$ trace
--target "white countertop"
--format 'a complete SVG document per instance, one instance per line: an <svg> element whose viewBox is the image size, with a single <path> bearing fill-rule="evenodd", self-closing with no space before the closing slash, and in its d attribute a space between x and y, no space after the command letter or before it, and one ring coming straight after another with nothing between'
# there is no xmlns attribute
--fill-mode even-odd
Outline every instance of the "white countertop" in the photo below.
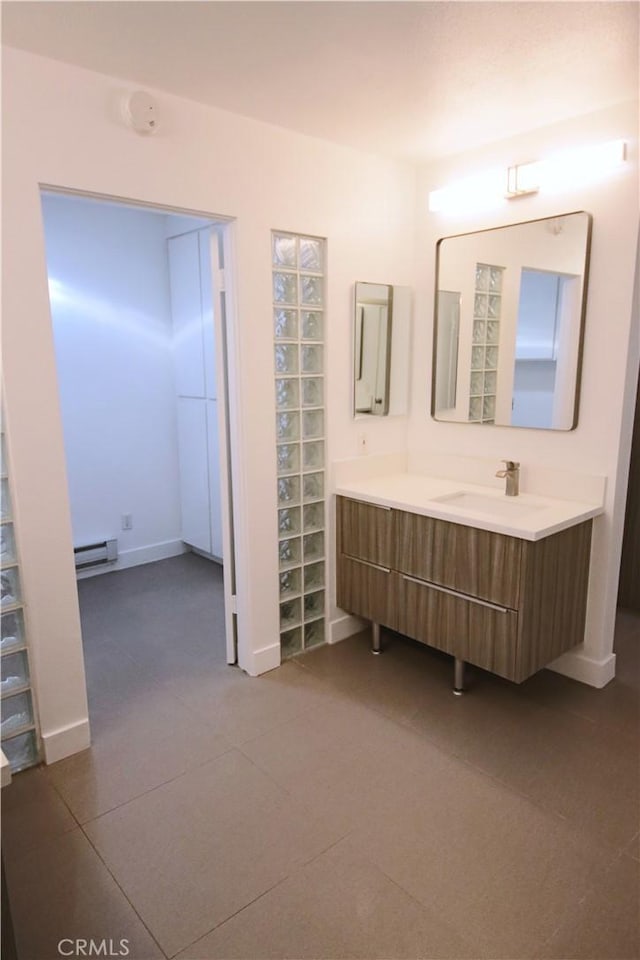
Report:
<svg viewBox="0 0 640 960"><path fill-rule="evenodd" d="M373 478L339 482L335 490L336 494L371 503L441 519L463 525L508 535L527 540L536 541L603 513L603 505L524 493L514 497L506 497L504 492L491 487L409 473L396 473ZM462 505L465 498L459 498L460 493L466 495L467 505Z"/></svg>

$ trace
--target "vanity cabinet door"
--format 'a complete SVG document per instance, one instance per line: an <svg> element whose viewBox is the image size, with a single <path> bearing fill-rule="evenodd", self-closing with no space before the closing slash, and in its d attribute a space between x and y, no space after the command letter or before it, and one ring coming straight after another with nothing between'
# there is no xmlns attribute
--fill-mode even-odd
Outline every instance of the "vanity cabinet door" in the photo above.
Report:
<svg viewBox="0 0 640 960"><path fill-rule="evenodd" d="M401 572L502 606L517 609L519 605L522 541L512 537L403 511L395 511L395 558L393 566Z"/></svg>
<svg viewBox="0 0 640 960"><path fill-rule="evenodd" d="M337 570L337 603L339 607L351 613L392 629L396 629L397 615L396 592L393 588L393 576L391 570L339 554Z"/></svg>
<svg viewBox="0 0 640 960"><path fill-rule="evenodd" d="M342 497L337 497L337 523L338 553L345 555L387 568L391 568L393 559L392 542L392 513L390 509Z"/></svg>
<svg viewBox="0 0 640 960"><path fill-rule="evenodd" d="M518 612L493 604L483 603L404 575L400 575L399 583L397 631L508 679L515 678L518 619Z"/></svg>

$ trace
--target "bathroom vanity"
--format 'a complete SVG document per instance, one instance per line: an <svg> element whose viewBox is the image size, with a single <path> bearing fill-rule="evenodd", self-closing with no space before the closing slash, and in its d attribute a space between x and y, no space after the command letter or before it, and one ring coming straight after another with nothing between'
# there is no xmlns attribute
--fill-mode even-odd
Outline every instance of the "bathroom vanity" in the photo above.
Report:
<svg viewBox="0 0 640 960"><path fill-rule="evenodd" d="M381 625L453 655L458 665L467 662L519 683L583 640L589 570L592 518L602 511L597 505L526 495L507 498L498 490L408 474L401 474L341 485L337 491L337 604L343 609L373 622L375 653Z"/></svg>

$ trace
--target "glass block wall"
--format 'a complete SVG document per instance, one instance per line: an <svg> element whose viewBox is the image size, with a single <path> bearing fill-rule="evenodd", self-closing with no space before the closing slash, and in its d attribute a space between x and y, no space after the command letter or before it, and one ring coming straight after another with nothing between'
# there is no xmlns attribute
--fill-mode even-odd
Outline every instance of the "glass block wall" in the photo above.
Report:
<svg viewBox="0 0 640 960"><path fill-rule="evenodd" d="M325 441L324 378L324 278L325 244L322 239L274 231L272 240L274 352L275 368L280 617L281 654L285 658L323 642L325 638Z"/></svg>
<svg viewBox="0 0 640 960"><path fill-rule="evenodd" d="M504 268L497 266L477 262L476 267L469 409L469 420L474 422L495 423L495 415L500 323L502 304L502 281Z"/></svg>
<svg viewBox="0 0 640 960"><path fill-rule="evenodd" d="M0 435L1 480L0 511L0 580L1 584L0 607L0 652L1 736L2 748L14 773L36 764L39 759L38 735L31 688L29 662L24 621L24 609L21 592L19 569L11 504L4 435Z"/></svg>

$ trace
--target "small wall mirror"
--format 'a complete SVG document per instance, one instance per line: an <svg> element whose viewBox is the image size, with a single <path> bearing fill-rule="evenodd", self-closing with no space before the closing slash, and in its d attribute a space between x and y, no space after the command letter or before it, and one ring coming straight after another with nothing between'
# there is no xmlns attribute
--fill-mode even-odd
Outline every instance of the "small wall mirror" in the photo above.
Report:
<svg viewBox="0 0 640 960"><path fill-rule="evenodd" d="M354 343L354 379L353 401L354 416L381 416L407 414L408 405L409 331L409 289L382 284L359 282L355 286Z"/></svg>
<svg viewBox="0 0 640 960"><path fill-rule="evenodd" d="M442 239L437 244L433 374L431 414L438 420L562 430L571 430L577 425L579 388L591 228L591 215L578 212Z"/></svg>

